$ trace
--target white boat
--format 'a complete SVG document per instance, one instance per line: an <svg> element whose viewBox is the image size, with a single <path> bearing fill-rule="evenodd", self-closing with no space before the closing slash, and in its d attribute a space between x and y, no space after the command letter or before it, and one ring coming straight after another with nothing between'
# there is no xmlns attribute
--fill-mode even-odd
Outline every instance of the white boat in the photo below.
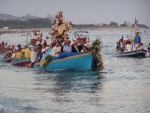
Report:
<svg viewBox="0 0 150 113"><path fill-rule="evenodd" d="M23 32L20 36L26 36Z"/></svg>
<svg viewBox="0 0 150 113"><path fill-rule="evenodd" d="M145 56L147 52L146 50L142 49L140 50L139 50L128 52L118 52L118 55L122 57L145 57Z"/></svg>

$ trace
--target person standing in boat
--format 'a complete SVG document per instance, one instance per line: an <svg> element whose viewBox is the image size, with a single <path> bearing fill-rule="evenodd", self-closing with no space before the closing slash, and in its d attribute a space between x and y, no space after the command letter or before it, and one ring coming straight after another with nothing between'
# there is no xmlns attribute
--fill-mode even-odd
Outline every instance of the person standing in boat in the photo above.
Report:
<svg viewBox="0 0 150 113"><path fill-rule="evenodd" d="M141 44L141 37L139 36L139 32L136 32L136 35L134 39L134 43L137 50L138 45Z"/></svg>

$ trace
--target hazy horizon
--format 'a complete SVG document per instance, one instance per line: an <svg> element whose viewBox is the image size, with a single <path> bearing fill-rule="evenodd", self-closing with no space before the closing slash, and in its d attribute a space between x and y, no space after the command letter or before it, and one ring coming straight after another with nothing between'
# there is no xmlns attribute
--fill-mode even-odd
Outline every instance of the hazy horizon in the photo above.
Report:
<svg viewBox="0 0 150 113"><path fill-rule="evenodd" d="M88 1L84 0L78 0L74 1L68 0L60 1L62 0L57 0L53 1L49 0L41 0L43 1L37 0L31 0L33 1L27 0L11 0L13 1L7 0L0 0L0 13L8 14L21 17L22 16L26 15L28 13L32 15L35 15L39 17L44 17L48 14L56 15L58 11L62 10L65 18L66 20L71 21L75 24L93 24L104 23L109 24L111 21L116 22L121 25L124 21L128 21L134 24L135 18L138 20L139 24L144 24L149 26L150 28L150 17L149 13L150 9L150 0L131 0L133 1L127 0L125 1L121 0L113 0L113 2L109 0L92 0Z"/></svg>

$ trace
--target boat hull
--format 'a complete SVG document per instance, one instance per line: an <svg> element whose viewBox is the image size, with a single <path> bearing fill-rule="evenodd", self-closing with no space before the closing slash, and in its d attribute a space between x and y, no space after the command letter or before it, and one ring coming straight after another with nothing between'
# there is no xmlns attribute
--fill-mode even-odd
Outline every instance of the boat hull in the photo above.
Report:
<svg viewBox="0 0 150 113"><path fill-rule="evenodd" d="M44 67L40 67L40 64L39 63L35 63L34 67L37 67L41 70L51 71L56 70L70 70L85 69L91 69L92 61L92 56L91 52L87 52L89 53L85 53L77 55L67 57L60 59L54 60L48 63L48 65Z"/></svg>
<svg viewBox="0 0 150 113"><path fill-rule="evenodd" d="M19 66L27 66L31 63L30 59L26 58L17 58L19 59L12 60L11 63L12 65Z"/></svg>
<svg viewBox="0 0 150 113"><path fill-rule="evenodd" d="M7 57L9 58L3 58L3 61L8 63L12 63L11 62L12 57Z"/></svg>
<svg viewBox="0 0 150 113"><path fill-rule="evenodd" d="M140 50L129 52L118 52L118 55L122 57L145 57L145 56L147 52L148 51L142 49Z"/></svg>

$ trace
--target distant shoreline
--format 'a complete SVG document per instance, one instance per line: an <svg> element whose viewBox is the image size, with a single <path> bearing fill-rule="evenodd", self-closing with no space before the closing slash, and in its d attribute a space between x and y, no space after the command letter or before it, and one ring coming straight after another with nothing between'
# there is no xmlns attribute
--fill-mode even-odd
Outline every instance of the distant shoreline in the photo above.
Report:
<svg viewBox="0 0 150 113"><path fill-rule="evenodd" d="M42 32L50 32L51 28L30 28L28 29L0 29L0 34L16 33L24 33L33 32L35 30L40 30ZM105 30L109 31L122 30L133 30L133 27L101 27L97 28L89 28L81 29L73 28L70 30L71 32L74 31L81 31L79 30L83 31L81 30L92 31L107 31ZM140 30L150 30L145 28L144 28L140 28Z"/></svg>

